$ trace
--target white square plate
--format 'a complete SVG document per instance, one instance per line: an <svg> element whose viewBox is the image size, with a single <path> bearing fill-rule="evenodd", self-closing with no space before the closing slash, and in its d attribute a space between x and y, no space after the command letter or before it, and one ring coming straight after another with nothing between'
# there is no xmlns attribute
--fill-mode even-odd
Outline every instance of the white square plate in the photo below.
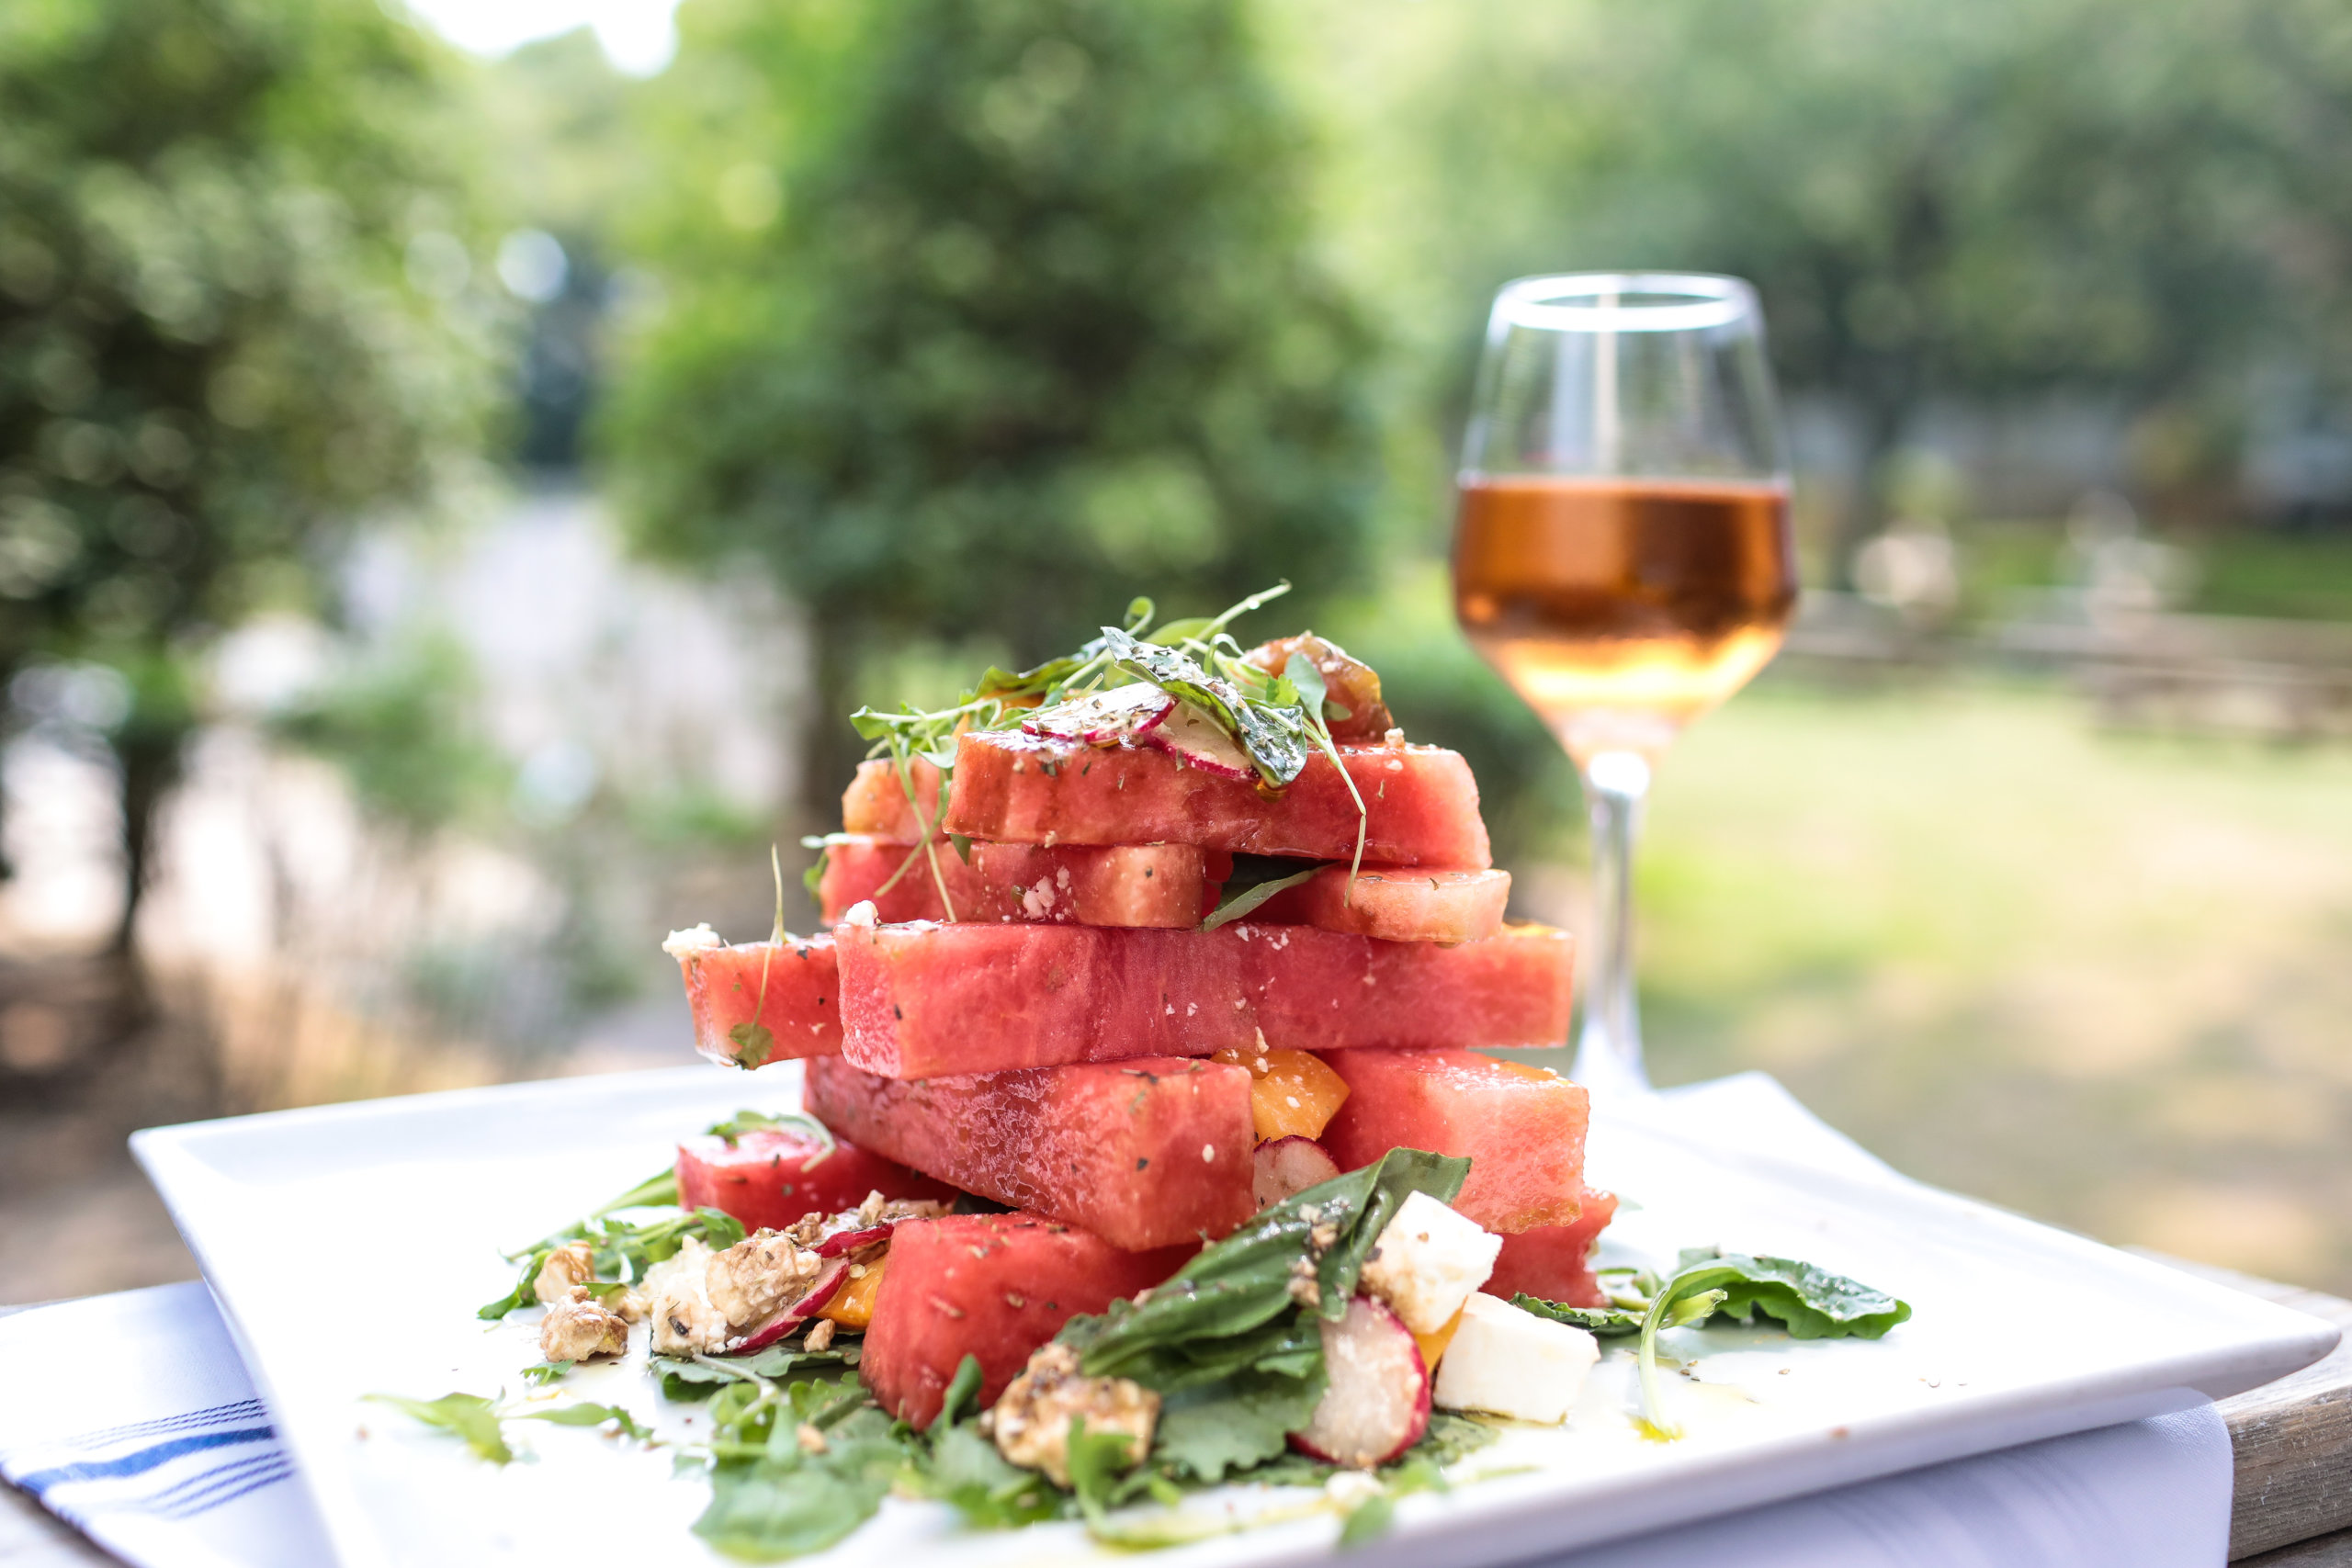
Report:
<svg viewBox="0 0 2352 1568"><path fill-rule="evenodd" d="M1709 1148L1674 1133L1670 1108L1640 1107L1595 1119L1592 1179L1635 1201L1607 1235L1613 1256L1670 1266L1679 1247L1702 1245L1803 1258L1904 1297L1916 1315L1882 1340L1798 1343L1766 1328L1681 1329L1662 1341L1691 1375L1665 1380L1689 1437L1666 1446L1642 1440L1632 1427L1630 1342L1615 1340L1566 1428L1516 1427L1459 1466L1453 1492L1406 1498L1391 1536L1349 1559L1364 1566L1442 1557L1462 1565L1505 1562L2169 1408L2184 1389L2220 1398L2309 1365L2335 1345L2335 1326L1982 1205L1899 1181L1872 1182ZM537 1360L535 1312L489 1325L472 1313L512 1283L501 1253L549 1232L667 1164L674 1141L749 1103L775 1111L797 1100L797 1066L742 1077L694 1067L321 1108L144 1132L133 1143L210 1282L347 1568L626 1560L720 1562L688 1529L708 1495L705 1481L673 1477L671 1455L536 1421L511 1427L528 1461L496 1469L362 1395L526 1394L517 1374ZM1074 1524L1008 1533L964 1532L944 1506L891 1499L876 1519L812 1563L916 1562L967 1565L1106 1561ZM1311 1513L1160 1554L1170 1567L1316 1561L1329 1551L1337 1526L1330 1513ZM541 1396L621 1404L671 1438L693 1438L700 1407L665 1404L635 1354L616 1366L581 1369ZM1262 1489L1232 1487L1186 1505L1212 1515L1265 1505Z"/></svg>

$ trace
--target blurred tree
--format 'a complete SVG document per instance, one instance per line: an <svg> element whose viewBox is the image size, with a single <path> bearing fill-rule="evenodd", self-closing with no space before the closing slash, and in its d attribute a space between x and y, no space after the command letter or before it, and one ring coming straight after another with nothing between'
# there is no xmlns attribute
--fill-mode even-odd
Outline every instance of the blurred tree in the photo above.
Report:
<svg viewBox="0 0 2352 1568"><path fill-rule="evenodd" d="M808 813L828 818L858 746L843 718L860 660L911 637L988 644L1025 660L1073 644L1140 591L1186 611L1214 606L1284 576L1316 597L1359 578L1379 459L1364 383L1372 344L1365 324L1312 254L1308 141L1265 74L1241 0L922 0L880 9L819 1L695 0L681 12L682 51L653 94L681 205L649 234L646 251L669 294L608 428L637 538L652 552L707 564L761 557L809 614L818 671L804 777Z"/></svg>
<svg viewBox="0 0 2352 1568"><path fill-rule="evenodd" d="M1891 459L1931 397L2008 402L2061 388L2109 400L2135 413L2193 406L2241 420L2248 365L2267 355L2323 366L2339 361L2352 304L2352 186L2341 149L2352 89L2352 37L2325 0L2000 0L1943 7L1903 0L1819 0L1762 7L1735 0L1487 0L1453 8L1377 0L1320 9L1308 33L1351 91L1326 94L1358 158L1354 210L1411 313L1442 323L1425 407L1448 407L1466 380L1478 312L1504 278L1538 271L1642 266L1736 272L1759 283L1786 384L1844 406L1856 439L1833 556L1842 581L1855 543L1881 525Z"/></svg>
<svg viewBox="0 0 2352 1568"><path fill-rule="evenodd" d="M489 321L472 289L463 182L442 156L447 66L425 37L368 0L17 0L0 12L0 667L40 654L103 660L130 677L131 712L109 735L121 776L126 897L115 949L130 951L158 803L173 784L196 713L186 660L208 636L257 603L300 594L305 569L337 524L427 491L443 459L468 442L482 403L478 349Z"/></svg>

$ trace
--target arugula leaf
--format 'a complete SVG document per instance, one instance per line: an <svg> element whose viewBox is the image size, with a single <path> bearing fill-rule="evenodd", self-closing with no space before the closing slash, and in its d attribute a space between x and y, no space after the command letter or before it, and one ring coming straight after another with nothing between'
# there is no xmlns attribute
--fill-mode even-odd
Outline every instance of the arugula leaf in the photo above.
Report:
<svg viewBox="0 0 2352 1568"><path fill-rule="evenodd" d="M1521 1292L1513 1295L1511 1303L1532 1314L1585 1330L1603 1338L1639 1334L1645 1312L1623 1308L1583 1308L1548 1301Z"/></svg>
<svg viewBox="0 0 2352 1568"><path fill-rule="evenodd" d="M967 1413L966 1406L971 1406L973 1415L977 1413L978 1396L984 1381L983 1370L976 1355L967 1353L961 1359L944 1394L942 1407L934 1422L944 1422L951 1427Z"/></svg>
<svg viewBox="0 0 2352 1568"><path fill-rule="evenodd" d="M454 1392L436 1400L424 1401L383 1393L370 1393L364 1399L396 1408L424 1424L449 1432L464 1440L476 1456L503 1467L515 1457L503 1436L499 1407L489 1398Z"/></svg>
<svg viewBox="0 0 2352 1568"><path fill-rule="evenodd" d="M641 1207L677 1207L681 1201L674 1166L656 1173L628 1191L591 1212L589 1218L598 1219L621 1210Z"/></svg>
<svg viewBox="0 0 2352 1568"><path fill-rule="evenodd" d="M1153 1469L1165 1476L1214 1485L1230 1472L1247 1471L1287 1451L1287 1434L1306 1425L1328 1382L1318 1356L1317 1364L1307 1377L1294 1377L1259 1371L1247 1371L1217 1382L1165 1395L1152 1450Z"/></svg>
<svg viewBox="0 0 2352 1568"><path fill-rule="evenodd" d="M1244 690L1238 679L1213 673L1184 650L1140 641L1115 627L1103 627L1102 642L1114 668L1152 684L1187 703L1233 737L1247 754L1265 784L1277 789L1291 784L1304 768L1314 744L1311 725L1295 703L1271 700L1276 694L1256 694ZM1227 664L1238 675L1240 666Z"/></svg>
<svg viewBox="0 0 2352 1568"><path fill-rule="evenodd" d="M1309 880L1321 869L1321 863L1308 863L1304 869L1295 869L1297 862L1282 858L1235 854L1232 875L1223 884L1217 906L1203 921L1200 930L1208 931L1248 915L1277 893Z"/></svg>
<svg viewBox="0 0 2352 1568"><path fill-rule="evenodd" d="M1662 1328L1702 1323L1717 1313L1745 1324L1758 1313L1780 1320L1797 1339L1855 1337L1876 1339L1912 1315L1909 1304L1857 1281L1796 1260L1698 1249L1682 1253L1679 1270L1656 1295L1643 1319L1636 1355L1645 1435L1665 1441L1679 1437L1682 1429L1665 1416L1655 1377L1656 1337Z"/></svg>
<svg viewBox="0 0 2352 1568"><path fill-rule="evenodd" d="M1884 1292L1804 1262L1778 1258L1722 1253L1718 1248L1683 1252L1679 1270L1668 1289L1670 1295L1720 1288L1726 1292L1718 1313L1745 1324L1757 1313L1781 1320L1794 1339L1851 1337L1876 1338L1911 1316L1910 1305Z"/></svg>
<svg viewBox="0 0 2352 1568"><path fill-rule="evenodd" d="M1315 1310L1334 1322L1344 1314L1366 1255L1403 1199L1417 1190L1451 1201L1470 1169L1468 1160L1402 1148L1390 1150L1379 1162L1313 1187L1262 1212L1223 1240L1207 1247L1140 1305L1098 1318L1074 1317L1058 1337L1075 1346L1088 1375L1125 1375L1164 1393L1228 1375L1246 1363L1237 1358L1286 1355L1294 1363L1306 1359L1302 1325L1286 1320L1301 1302L1292 1294L1295 1279L1311 1286ZM1312 1276L1294 1271L1303 1259L1312 1260ZM1238 1350L1234 1343L1253 1331L1262 1332ZM1319 1337L1312 1357L1319 1361Z"/></svg>
<svg viewBox="0 0 2352 1568"><path fill-rule="evenodd" d="M662 1376L663 1396L676 1403L704 1400L727 1384L764 1380L780 1382L821 1370L857 1367L862 1358L862 1342L852 1341L839 1348L812 1353L779 1342L752 1356L729 1359L715 1365L698 1360L656 1355L649 1358L649 1367Z"/></svg>
<svg viewBox="0 0 2352 1568"><path fill-rule="evenodd" d="M732 1060L735 1066L744 1070L753 1070L765 1064L775 1049L775 1038L772 1031L766 1026L754 1021L747 1021L730 1026L727 1036L736 1048Z"/></svg>
<svg viewBox="0 0 2352 1568"><path fill-rule="evenodd" d="M810 1169L835 1152L839 1143L830 1129L811 1116L797 1112L776 1115L748 1109L740 1111L732 1117L707 1126L706 1134L721 1137L732 1146L746 1132L795 1130L810 1137L820 1145L820 1151L802 1165L803 1171Z"/></svg>
<svg viewBox="0 0 2352 1568"><path fill-rule="evenodd" d="M1040 1474L1011 1464L973 1420L967 1419L950 1426L932 1427L934 1437L928 1463L921 1471L919 1487L924 1495L955 1506L969 1526L986 1529L1008 1529L1069 1516L1070 1498Z"/></svg>
<svg viewBox="0 0 2352 1568"><path fill-rule="evenodd" d="M820 1550L845 1537L872 1517L897 1477L913 1461L919 1438L875 1407L853 1372L841 1378L780 1385L760 1379L733 1383L713 1404L712 1500L693 1528L728 1556L770 1561ZM803 1443L803 1428L812 1429L814 1442Z"/></svg>
<svg viewBox="0 0 2352 1568"><path fill-rule="evenodd" d="M1067 1440L1067 1460L1074 1497L1091 1525L1100 1525L1110 1508L1122 1501L1123 1483L1140 1457L1134 1453L1135 1440L1127 1434L1109 1431L1089 1432L1083 1416L1072 1416Z"/></svg>
<svg viewBox="0 0 2352 1568"><path fill-rule="evenodd" d="M526 1383L534 1386L545 1386L560 1379L567 1373L575 1363L567 1361L546 1362L525 1369L521 1375Z"/></svg>
<svg viewBox="0 0 2352 1568"><path fill-rule="evenodd" d="M582 1402L567 1404L552 1409L525 1412L512 1418L538 1420L565 1427L600 1427L609 1424L615 1427L616 1434L650 1445L657 1441L651 1430L639 1423L625 1409L620 1406Z"/></svg>

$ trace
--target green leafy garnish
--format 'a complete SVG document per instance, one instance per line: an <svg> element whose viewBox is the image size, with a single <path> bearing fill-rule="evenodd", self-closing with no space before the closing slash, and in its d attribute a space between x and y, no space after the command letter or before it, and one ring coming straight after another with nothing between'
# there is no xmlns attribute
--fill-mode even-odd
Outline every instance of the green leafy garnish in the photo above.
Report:
<svg viewBox="0 0 2352 1568"><path fill-rule="evenodd" d="M711 1402L713 1436L706 1456L713 1488L712 1501L692 1528L727 1555L760 1562L817 1551L842 1539L873 1515L911 1457L907 1430L876 1409L853 1371L834 1380L814 1378L786 1384L754 1376L724 1387Z"/></svg>
<svg viewBox="0 0 2352 1568"><path fill-rule="evenodd" d="M542 1387L559 1380L571 1371L575 1362L567 1361L545 1362L525 1369L521 1375L525 1382L530 1385Z"/></svg>
<svg viewBox="0 0 2352 1568"><path fill-rule="evenodd" d="M650 1445L657 1441L651 1430L639 1422L626 1410L618 1406L582 1402L548 1409L523 1412L511 1418L537 1420L566 1427L595 1427L611 1426L616 1435Z"/></svg>
<svg viewBox="0 0 2352 1568"><path fill-rule="evenodd" d="M490 1398L453 1392L435 1400L424 1401L379 1393L363 1396L368 1401L397 1408L418 1421L458 1436L480 1458L502 1466L512 1461L515 1456L503 1437L499 1406Z"/></svg>
<svg viewBox="0 0 2352 1568"><path fill-rule="evenodd" d="M1912 1315L1909 1304L1875 1289L1801 1261L1702 1249L1683 1252L1678 1272L1660 1289L1642 1319L1637 1356L1644 1434L1666 1441L1682 1435L1680 1427L1666 1418L1655 1379L1656 1338L1661 1329L1700 1323L1715 1314L1745 1324L1758 1314L1780 1320L1793 1337L1804 1339L1851 1337L1876 1339Z"/></svg>
<svg viewBox="0 0 2352 1568"><path fill-rule="evenodd" d="M1141 596L1130 603L1124 626L1108 626L1078 651L1016 673L992 667L955 705L937 710L860 708L850 719L859 734L872 743L867 756L888 761L920 828L920 843L883 887L894 886L921 855L928 861L949 920L956 918L938 861L937 842L951 800L958 736L962 731L1002 729L1033 706L1041 720L1057 707L1139 684L1155 686L1230 737L1249 759L1264 789L1279 790L1294 781L1316 750L1340 762L1328 719L1347 715L1328 698L1324 680L1310 660L1294 656L1283 671L1268 671L1246 661L1244 649L1226 629L1233 620L1290 591L1286 581L1246 598L1216 616L1178 619L1154 629L1155 604ZM1359 833L1350 886L1363 857L1369 818L1351 777L1340 771L1359 811ZM928 814L922 806L915 762L926 762L938 773L938 793ZM968 840L954 845L968 863Z"/></svg>
<svg viewBox="0 0 2352 1568"><path fill-rule="evenodd" d="M1208 931L1249 915L1278 893L1311 879L1321 868L1321 863L1310 863L1301 871L1296 861L1273 857L1239 854L1233 856L1233 871L1222 886L1217 906L1202 922L1200 930Z"/></svg>
<svg viewBox="0 0 2352 1568"><path fill-rule="evenodd" d="M590 1245L594 1280L605 1283L628 1283L641 1279L649 1268L675 1255L691 1236L718 1251L744 1239L742 1224L720 1211L707 1207L641 1224L611 1216L621 1208L652 1206L638 1201L641 1195L660 1191L661 1177L653 1178L586 1217L509 1258L522 1262L516 1284L507 1294L479 1308L478 1317L493 1321L536 1302L535 1281L551 1252L571 1242L584 1241Z"/></svg>
<svg viewBox="0 0 2352 1568"><path fill-rule="evenodd" d="M731 1146L745 1134L755 1131L770 1132L790 1130L802 1134L820 1145L820 1150L800 1167L806 1172L835 1152L839 1145L832 1133L815 1118L797 1112L775 1115L746 1109L725 1120L708 1126L707 1134L719 1136Z"/></svg>
<svg viewBox="0 0 2352 1568"><path fill-rule="evenodd" d="M1640 1333L1646 1309L1577 1307L1537 1298L1522 1292L1513 1295L1511 1303L1532 1314L1586 1330L1600 1337L1631 1336Z"/></svg>

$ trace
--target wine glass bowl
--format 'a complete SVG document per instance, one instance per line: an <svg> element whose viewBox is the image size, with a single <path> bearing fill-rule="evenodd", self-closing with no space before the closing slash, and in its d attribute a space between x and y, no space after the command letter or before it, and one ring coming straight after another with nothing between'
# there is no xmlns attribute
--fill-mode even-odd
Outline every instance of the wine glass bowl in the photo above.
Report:
<svg viewBox="0 0 2352 1568"><path fill-rule="evenodd" d="M1736 278L1681 274L1588 274L1517 280L1500 291L1492 313L1460 469L1453 566L1456 615L1473 646L1547 724L1578 766L1593 818L1597 920L1590 933L1576 1076L1601 1088L1646 1089L1631 975L1629 859L1640 805L1657 761L1682 728L1744 685L1776 652L1796 598L1785 452L1754 290Z"/></svg>

